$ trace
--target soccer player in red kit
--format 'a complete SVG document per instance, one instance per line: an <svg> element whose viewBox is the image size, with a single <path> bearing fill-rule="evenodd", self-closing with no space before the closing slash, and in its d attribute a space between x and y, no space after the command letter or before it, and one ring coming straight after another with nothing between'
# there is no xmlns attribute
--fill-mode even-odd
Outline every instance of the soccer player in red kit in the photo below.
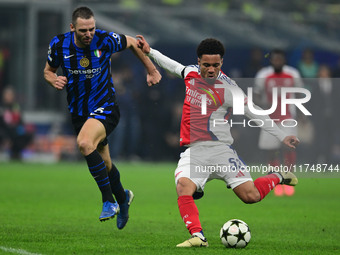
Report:
<svg viewBox="0 0 340 255"><path fill-rule="evenodd" d="M241 171L245 166L231 146L233 139L230 132L230 126L225 120L229 118L233 101L232 91L240 88L235 83L221 71L224 52L224 47L218 40L210 38L202 41L197 48L198 65L185 66L165 56L158 51L151 48L142 36L138 36L138 47L161 67L173 74L184 79L186 87L186 95L183 107L181 124L180 145L189 147L181 155L175 174L176 189L178 196L178 205L181 216L192 237L176 246L179 247L207 247L208 243L203 233L199 217L199 213L194 200L202 197L205 183L213 179L222 179L244 203L250 203L260 202L278 183L286 183L290 185L297 185L297 179L293 173L271 173L253 181L248 171ZM299 141L295 136L288 136L275 125L272 126L265 124L265 129L274 135L289 147L295 148ZM269 118L269 116L256 116L250 112L245 99L244 107L246 116L253 119L260 118ZM233 171L204 171L208 167L213 165L225 170L229 167ZM216 125L215 121L220 121L222 125ZM193 169L203 170L197 172Z"/></svg>
<svg viewBox="0 0 340 255"><path fill-rule="evenodd" d="M294 124L296 116L295 112L296 110L294 105L287 105L286 110L286 115L281 114L281 100L280 89L284 87L302 87L302 82L298 70L285 64L285 52L279 49L274 49L270 55L270 66L260 69L256 75L254 91L257 96L259 105L267 110L272 105L273 93L273 88L276 88L278 92L278 104L275 111L270 116L282 130L287 133L297 135L297 126ZM259 142L259 148L266 151L268 164L272 166L280 166L281 162L280 158L281 154L280 151L282 150L284 165L290 167L296 163L296 151L282 147L281 142L275 137L262 129L260 133ZM292 196L295 190L293 186L282 185L278 185L274 190L275 195L280 196L284 195ZM290 99L294 96L291 94L287 94L286 97Z"/></svg>

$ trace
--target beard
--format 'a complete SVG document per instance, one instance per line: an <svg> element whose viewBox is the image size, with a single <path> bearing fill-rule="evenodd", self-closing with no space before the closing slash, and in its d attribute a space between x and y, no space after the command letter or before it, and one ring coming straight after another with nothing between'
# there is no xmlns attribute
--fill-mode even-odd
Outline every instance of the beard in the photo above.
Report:
<svg viewBox="0 0 340 255"><path fill-rule="evenodd" d="M76 39L78 43L85 47L90 46L91 43L93 38L89 37L85 37L81 36L76 33Z"/></svg>
<svg viewBox="0 0 340 255"><path fill-rule="evenodd" d="M281 67L274 67L274 72L277 73L281 73L283 68Z"/></svg>

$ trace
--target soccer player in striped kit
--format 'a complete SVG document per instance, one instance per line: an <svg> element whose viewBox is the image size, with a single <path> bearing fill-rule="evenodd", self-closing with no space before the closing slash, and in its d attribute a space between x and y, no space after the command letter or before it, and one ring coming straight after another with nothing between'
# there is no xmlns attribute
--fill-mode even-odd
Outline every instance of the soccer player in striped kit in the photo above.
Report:
<svg viewBox="0 0 340 255"><path fill-rule="evenodd" d="M245 165L231 146L233 141L230 131L230 125L225 120L229 119L233 102L232 90L240 90L236 83L220 70L223 63L224 48L221 42L212 38L205 39L197 47L198 65L184 66L150 47L143 36L138 36L138 46L161 67L180 78L184 78L186 95L184 102L182 115L180 137L180 145L189 147L181 155L175 174L176 189L178 197L178 205L181 216L190 234L191 238L177 245L177 247L207 247L208 243L203 233L199 217L199 213L194 200L202 197L206 182L215 179L223 180L244 203L255 203L261 201L274 187L280 183L291 185L296 185L298 181L294 173L281 171L270 173L253 181L249 171L243 171ZM296 136L288 135L278 128L275 124L271 125L266 121L270 116L259 116L254 114L249 110L245 96L244 104L245 116L251 119L261 119L265 123L261 127L278 138L282 143L291 148L295 148L299 141ZM202 114L203 96L206 100L206 112ZM218 121L222 124L214 126L214 121ZM209 166L211 170L215 166L214 171L209 171Z"/></svg>
<svg viewBox="0 0 340 255"><path fill-rule="evenodd" d="M102 194L103 207L99 219L103 221L113 218L117 213L117 229L123 229L129 218L128 210L134 196L131 190L124 190L120 180L120 175L118 170L112 162L109 152L107 137L118 124L120 115L118 106L116 102L111 70L111 55L115 53L129 48L144 65L147 71L147 85L157 84L161 78L160 74L152 63L137 46L137 40L129 36L96 29L94 14L88 7L79 7L73 11L70 27L71 31L53 38L49 46L47 62L44 71L44 78L51 86L58 90L66 88L67 92L68 107L72 117L72 123L77 134L77 143L80 151L85 158L89 169ZM63 75L57 76L58 67L62 67Z"/></svg>

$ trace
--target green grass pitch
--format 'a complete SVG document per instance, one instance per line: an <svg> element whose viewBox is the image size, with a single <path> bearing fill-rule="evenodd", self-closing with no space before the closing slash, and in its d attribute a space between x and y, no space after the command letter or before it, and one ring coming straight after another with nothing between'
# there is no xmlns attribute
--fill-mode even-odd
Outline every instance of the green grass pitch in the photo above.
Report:
<svg viewBox="0 0 340 255"><path fill-rule="evenodd" d="M88 171L85 163L68 163L48 164L0 163L0 254L155 254L326 254L340 254L340 178L301 179L294 197L276 197L271 193L260 203L248 205L242 203L231 190L226 189L223 182L214 180L206 185L206 193L203 199L197 201L202 225L210 246L209 248L179 249L174 246L190 237L178 212L173 172L177 163L144 163L118 163L124 187L134 190L135 199L130 209L130 220L123 230L116 229L116 219L100 223L98 219L102 207L100 193ZM224 248L219 239L219 231L224 222L233 218L243 219L250 226L252 237L250 244L244 249L233 250Z"/></svg>

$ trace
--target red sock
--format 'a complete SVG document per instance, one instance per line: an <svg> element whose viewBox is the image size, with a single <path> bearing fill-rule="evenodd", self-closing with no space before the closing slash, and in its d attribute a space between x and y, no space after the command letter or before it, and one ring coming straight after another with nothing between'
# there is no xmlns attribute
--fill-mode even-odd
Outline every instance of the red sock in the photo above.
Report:
<svg viewBox="0 0 340 255"><path fill-rule="evenodd" d="M192 196L186 195L182 196L178 196L178 205L181 216L186 226L190 233L191 234L202 231L201 223L200 222L199 217L199 213L196 205L194 201Z"/></svg>
<svg viewBox="0 0 340 255"><path fill-rule="evenodd" d="M287 151L285 152L284 153L284 158L285 166L289 166L289 167L293 165L295 165L296 161L296 152L294 151Z"/></svg>
<svg viewBox="0 0 340 255"><path fill-rule="evenodd" d="M261 201L272 189L273 191L274 187L280 183L280 179L275 173L271 174L257 178L254 182L255 187L257 188L260 194L261 198Z"/></svg>

